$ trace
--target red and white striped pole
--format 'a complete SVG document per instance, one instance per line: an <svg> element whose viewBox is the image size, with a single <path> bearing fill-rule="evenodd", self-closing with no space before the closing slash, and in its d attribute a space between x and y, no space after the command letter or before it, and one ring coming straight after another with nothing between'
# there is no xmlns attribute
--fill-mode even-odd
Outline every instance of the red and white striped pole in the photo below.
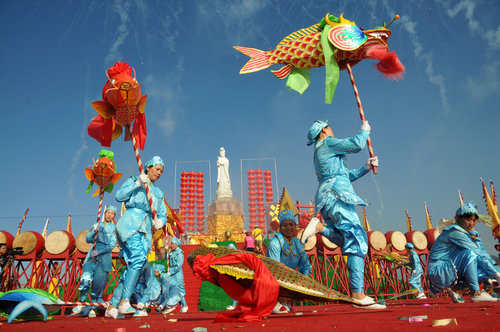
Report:
<svg viewBox="0 0 500 332"><path fill-rule="evenodd" d="M352 70L350 65L348 61L346 61L346 66L349 73L350 79L353 87L354 93L356 98L359 111L360 117L362 121L366 121L364 113L359 94L354 78ZM367 142L370 158L371 158L375 157L370 137L368 137ZM372 169L374 174L377 174L377 167L373 166Z"/></svg>
<svg viewBox="0 0 500 332"><path fill-rule="evenodd" d="M99 203L97 219L97 229L94 234L94 239L93 243L95 244L97 240L97 237L99 229L99 224L101 215L102 207L104 192L104 188L102 187L100 187L99 196Z"/></svg>
<svg viewBox="0 0 500 332"><path fill-rule="evenodd" d="M136 140L133 134L133 130L131 126L127 125L131 138L136 158L140 173L144 173L144 167L143 167ZM155 210L152 198L149 187L146 183L145 185L144 185L148 201L149 201L150 206L153 218L153 220L157 218L156 210Z"/></svg>

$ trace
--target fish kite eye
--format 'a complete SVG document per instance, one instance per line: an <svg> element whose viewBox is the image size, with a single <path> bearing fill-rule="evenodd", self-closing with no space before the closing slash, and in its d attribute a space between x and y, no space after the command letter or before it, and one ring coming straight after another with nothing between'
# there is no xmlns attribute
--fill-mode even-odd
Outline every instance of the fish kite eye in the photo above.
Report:
<svg viewBox="0 0 500 332"><path fill-rule="evenodd" d="M111 83L114 85L116 82L116 80L114 79L112 79Z"/></svg>

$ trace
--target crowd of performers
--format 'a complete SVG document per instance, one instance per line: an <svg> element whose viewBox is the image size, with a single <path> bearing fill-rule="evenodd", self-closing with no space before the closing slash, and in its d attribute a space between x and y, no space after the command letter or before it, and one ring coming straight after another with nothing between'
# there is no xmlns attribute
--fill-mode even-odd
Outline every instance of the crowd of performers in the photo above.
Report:
<svg viewBox="0 0 500 332"><path fill-rule="evenodd" d="M147 316L146 306L154 304L164 313L172 312L180 303L182 312L187 311L182 266L185 258L178 238L172 237L168 259L168 272L162 264L151 265L146 258L152 245L153 229L160 229L165 225L167 212L162 191L153 184L163 174L164 164L160 157L156 156L146 164L146 173L127 179L115 194L116 201L124 203L126 210L114 226L116 208L112 206L107 207L103 221L93 226L85 239L93 244L85 260L79 289L82 302L90 294L92 299L102 302L102 293L111 268L111 252L117 241L122 248L120 254L126 265L104 315L115 319L126 315ZM314 121L308 133L308 145L314 145L313 157L315 170L319 183L315 199L315 211L321 214L324 223L313 217L304 230L300 240L296 237L297 219L291 210L283 210L279 215L279 230L269 243L265 255L307 276L311 274L311 266L303 245L308 238L319 233L338 245L347 259L351 296L365 309L384 309L386 304L376 302L364 293L364 262L368 249L367 234L360 222L355 207L366 204L354 191L352 183L379 165L377 157L369 158L365 165L356 169L348 169L346 155L359 152L365 147L371 128L367 121L362 122L360 133L352 137L340 139L334 136L332 128L324 121ZM480 282L485 285L485 289L498 287L500 280L499 268L486 252L477 232L473 229L478 218L475 203L463 204L456 212L455 223L447 227L437 239L430 252L427 270L427 277L432 293L440 293L445 289L454 302L465 302L456 290L467 288L471 291L471 302L495 302L497 298L480 289ZM417 299L426 299L421 283L423 271L419 257L412 244L408 242L409 263L405 264L412 271L408 283L418 291ZM249 251L262 252L262 230L256 228L253 233L248 232L245 247ZM153 218L144 186L149 186L158 218ZM286 304L277 302L272 313L287 313L290 309ZM94 316L93 307L74 307L74 312ZM237 302L235 298L231 310Z"/></svg>

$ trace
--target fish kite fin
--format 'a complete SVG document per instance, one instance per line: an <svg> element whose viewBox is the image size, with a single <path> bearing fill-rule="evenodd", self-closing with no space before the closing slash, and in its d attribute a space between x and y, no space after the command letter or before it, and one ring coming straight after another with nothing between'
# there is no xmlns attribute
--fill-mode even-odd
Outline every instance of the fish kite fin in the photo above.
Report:
<svg viewBox="0 0 500 332"><path fill-rule="evenodd" d="M88 194L92 188L93 186L94 182L95 181L91 180L86 190L86 194Z"/></svg>
<svg viewBox="0 0 500 332"><path fill-rule="evenodd" d="M97 189L91 197L97 196L99 194L100 188L99 186Z"/></svg>
<svg viewBox="0 0 500 332"><path fill-rule="evenodd" d="M98 114L100 114L103 118L108 119L112 117L114 112L113 111L110 107L108 103L104 101L96 101L91 104L94 108Z"/></svg>
<svg viewBox="0 0 500 332"><path fill-rule="evenodd" d="M287 77L289 75L293 68L296 68L292 65L291 64L284 66L278 70L271 70L272 73L279 79L283 79Z"/></svg>
<svg viewBox="0 0 500 332"><path fill-rule="evenodd" d="M145 111L146 103L147 99L147 95L143 95L145 96L142 96L137 106L137 108L140 113L144 113Z"/></svg>
<svg viewBox="0 0 500 332"><path fill-rule="evenodd" d="M8 322L9 324L21 314L27 310L32 307L39 311L42 315L44 317L44 321L46 321L48 316L48 313L42 303L31 301L25 300L16 305L9 315Z"/></svg>
<svg viewBox="0 0 500 332"><path fill-rule="evenodd" d="M112 135L111 139L114 140L119 137L122 133L123 130L122 127L113 120L113 126Z"/></svg>
<svg viewBox="0 0 500 332"><path fill-rule="evenodd" d="M120 180L123 175L122 173L115 173L111 178L110 182L114 184L116 183Z"/></svg>
<svg viewBox="0 0 500 332"><path fill-rule="evenodd" d="M93 138L97 140L102 146L109 147L111 146L113 127L114 129L114 122L112 118L106 119L100 115L96 115L98 116L94 117L88 127L88 135Z"/></svg>
<svg viewBox="0 0 500 332"><path fill-rule="evenodd" d="M233 46L233 48L250 57L251 58L241 69L239 73L243 74L255 72L270 67L272 64L269 63L269 59L270 57L268 53L264 51L253 48L243 47L237 46Z"/></svg>
<svg viewBox="0 0 500 332"><path fill-rule="evenodd" d="M93 176L93 170L91 169L84 169L85 174L86 178L90 181L93 181L94 177Z"/></svg>
<svg viewBox="0 0 500 332"><path fill-rule="evenodd" d="M144 112L139 112L133 125L133 134L136 139L140 149L143 150L144 148L147 135L146 121Z"/></svg>
<svg viewBox="0 0 500 332"><path fill-rule="evenodd" d="M113 187L114 189L114 185L115 184L111 183L105 188L105 192L112 193Z"/></svg>

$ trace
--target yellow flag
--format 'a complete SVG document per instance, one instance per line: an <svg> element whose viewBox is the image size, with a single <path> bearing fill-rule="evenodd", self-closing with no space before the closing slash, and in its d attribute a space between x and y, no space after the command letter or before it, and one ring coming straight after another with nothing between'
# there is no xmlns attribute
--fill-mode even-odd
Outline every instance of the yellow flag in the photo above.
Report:
<svg viewBox="0 0 500 332"><path fill-rule="evenodd" d="M431 222L431 219L426 202L424 202L425 207L426 221L426 225L427 229L432 229L434 228Z"/></svg>
<svg viewBox="0 0 500 332"><path fill-rule="evenodd" d="M299 212L297 208L287 191L285 187L283 187L283 192L281 196L280 202L279 209L280 212L286 209L289 209L293 211L294 215L298 215L300 213Z"/></svg>
<svg viewBox="0 0 500 332"><path fill-rule="evenodd" d="M362 209L363 213L363 224L366 232L372 231L371 230L371 228L367 218L366 209L363 205Z"/></svg>
<svg viewBox="0 0 500 332"><path fill-rule="evenodd" d="M485 198L488 212L492 219L492 231L494 231L494 235L496 234L495 229L496 228L500 225L500 218L498 214L498 210L496 206L494 204L492 199L489 194L485 185L482 179L481 180L483 188L484 198Z"/></svg>
<svg viewBox="0 0 500 332"><path fill-rule="evenodd" d="M411 219L409 215L407 210L405 210L406 215L407 225L408 232L412 231L413 230L412 228Z"/></svg>

